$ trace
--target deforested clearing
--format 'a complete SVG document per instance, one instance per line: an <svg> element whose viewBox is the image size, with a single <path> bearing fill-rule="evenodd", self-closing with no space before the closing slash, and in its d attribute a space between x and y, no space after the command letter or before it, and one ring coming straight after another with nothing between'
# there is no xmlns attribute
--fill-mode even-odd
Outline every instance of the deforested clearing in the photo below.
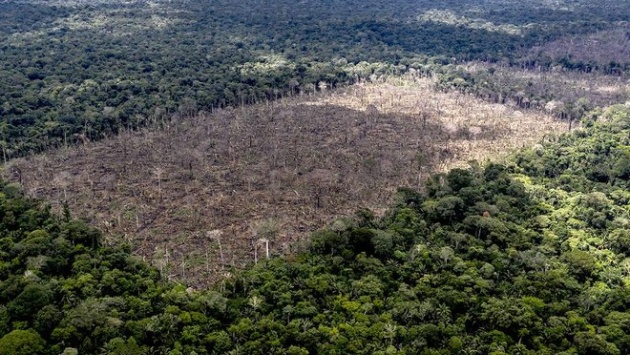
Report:
<svg viewBox="0 0 630 355"><path fill-rule="evenodd" d="M293 97L258 105L221 109L188 117L175 116L160 129L126 132L106 140L11 161L3 172L9 180L21 183L30 196L45 199L59 210L66 200L71 213L105 230L107 242L128 241L135 253L147 259L171 277L199 285L215 280L230 266L242 266L273 254L292 253L311 230L360 208L368 208L376 212L387 206L398 187L422 188L423 179L431 173L467 165L470 160L499 160L513 149L535 144L548 135L565 131L568 126L542 112L531 110L519 111L507 105L490 104L464 93L435 91L433 79L405 76L357 84L340 90L323 90L316 95Z"/></svg>

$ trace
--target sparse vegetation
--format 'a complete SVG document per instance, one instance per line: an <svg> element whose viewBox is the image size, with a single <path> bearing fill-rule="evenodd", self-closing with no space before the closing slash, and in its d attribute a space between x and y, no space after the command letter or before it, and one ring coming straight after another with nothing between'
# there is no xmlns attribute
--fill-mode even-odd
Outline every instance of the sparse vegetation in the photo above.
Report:
<svg viewBox="0 0 630 355"><path fill-rule="evenodd" d="M630 78L626 75L615 76L592 72L574 71L558 68L551 70L544 69L534 70L520 69L498 65L490 65L477 62L459 66L447 66L442 68L438 78L437 88L441 90L454 90L473 94L489 102L506 104L521 109L535 109L548 112L555 116L564 120L580 120L586 112L595 107L603 107L626 102L630 97Z"/></svg>
<svg viewBox="0 0 630 355"><path fill-rule="evenodd" d="M515 148L533 145L546 135L566 131L565 125L542 113L531 111L519 111L497 104L489 104L466 94L435 92L433 79L407 76L360 84L338 91L288 99L248 107L221 109L212 113L171 121L164 129L126 132L109 140L12 161L5 169L5 176L13 181L20 181L30 196L45 199L60 207L65 203L80 216L105 229L117 244L122 237L132 242L134 252L151 260L162 260L167 250L174 267L169 271L176 277L198 282L216 277L226 266L247 264L261 255L257 225L274 217L279 229L276 237L268 239L274 254L295 251L309 233L336 216L349 214L361 206L378 210L386 207L398 187L420 188L429 174L459 166L466 166L469 160L497 159ZM206 231L221 230L222 240L207 238Z"/></svg>

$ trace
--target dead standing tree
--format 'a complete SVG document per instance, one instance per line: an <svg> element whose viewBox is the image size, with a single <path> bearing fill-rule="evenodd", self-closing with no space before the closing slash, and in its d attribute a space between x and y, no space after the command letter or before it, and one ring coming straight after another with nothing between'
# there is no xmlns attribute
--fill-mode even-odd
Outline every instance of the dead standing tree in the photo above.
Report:
<svg viewBox="0 0 630 355"><path fill-rule="evenodd" d="M222 244L221 241L222 231L217 229L206 232L207 239L209 240L213 240L217 242L219 251L220 260L221 268L223 269L225 262Z"/></svg>
<svg viewBox="0 0 630 355"><path fill-rule="evenodd" d="M274 218L269 218L264 220L256 222L252 228L257 239L253 242L254 250L254 255L255 263L259 262L258 261L258 249L259 245L264 245L265 249L265 255L268 260L270 256L270 242L275 242L276 238L280 231L280 225L278 220Z"/></svg>
<svg viewBox="0 0 630 355"><path fill-rule="evenodd" d="M322 207L322 201L326 192L328 188L332 183L334 181L335 177L332 171L328 169L315 169L309 173L307 177L307 183L313 197L313 202L314 208L318 209Z"/></svg>
<svg viewBox="0 0 630 355"><path fill-rule="evenodd" d="M61 189L63 194L63 199L62 203L64 204L68 203L67 189L71 184L71 175L68 171L63 171L55 175L52 182L53 185Z"/></svg>

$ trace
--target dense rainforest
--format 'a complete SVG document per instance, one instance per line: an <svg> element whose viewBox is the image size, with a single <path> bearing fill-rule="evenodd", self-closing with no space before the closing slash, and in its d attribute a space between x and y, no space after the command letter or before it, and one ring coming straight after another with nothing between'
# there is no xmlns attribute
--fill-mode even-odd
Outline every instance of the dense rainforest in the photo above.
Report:
<svg viewBox="0 0 630 355"><path fill-rule="evenodd" d="M269 259L245 271L235 271L212 289L199 291L165 281L158 271L130 254L126 246L104 247L99 232L71 218L69 211L62 215L53 214L46 204L25 198L15 185L3 183L0 203L0 354L352 354L628 354L630 348L630 106L619 105L597 110L584 119L583 127L516 154L505 164L476 165L432 176L423 191L401 189L392 208L379 219L369 210L359 210L354 217L340 218L318 232L293 256Z"/></svg>
<svg viewBox="0 0 630 355"><path fill-rule="evenodd" d="M458 1L322 1L305 1L296 6L295 2L282 0L212 1L60 1L0 1L0 141L4 160L57 147L103 138L121 131L149 125L161 125L175 115L188 116L215 108L269 100L284 96L317 91L379 76L415 70L430 73L444 65L474 60L534 70L549 70L553 68L625 76L630 68L627 54L629 5L618 1L530 1L475 0L462 7Z"/></svg>

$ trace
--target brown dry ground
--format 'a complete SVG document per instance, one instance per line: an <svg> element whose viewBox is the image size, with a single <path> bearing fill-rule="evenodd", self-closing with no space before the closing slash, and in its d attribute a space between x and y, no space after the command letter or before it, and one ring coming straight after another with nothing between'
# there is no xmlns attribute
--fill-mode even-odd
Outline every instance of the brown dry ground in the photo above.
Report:
<svg viewBox="0 0 630 355"><path fill-rule="evenodd" d="M12 161L4 169L5 178L15 181L20 179L29 196L46 199L57 209L65 199L74 215L104 230L107 243L130 242L134 252L152 262L170 277L201 286L215 279L230 265L241 267L265 255L261 237L269 238L273 254L291 252L309 232L363 206L379 212L390 203L396 188L402 186L418 188L429 173L465 165L468 160L498 160L514 148L535 144L545 135L566 130L566 126L543 113L532 111L520 112L505 106L487 103L463 94L435 92L431 78L404 77L359 84L340 90L234 109L225 109L193 117L175 118L163 129L128 132L107 140Z"/></svg>

